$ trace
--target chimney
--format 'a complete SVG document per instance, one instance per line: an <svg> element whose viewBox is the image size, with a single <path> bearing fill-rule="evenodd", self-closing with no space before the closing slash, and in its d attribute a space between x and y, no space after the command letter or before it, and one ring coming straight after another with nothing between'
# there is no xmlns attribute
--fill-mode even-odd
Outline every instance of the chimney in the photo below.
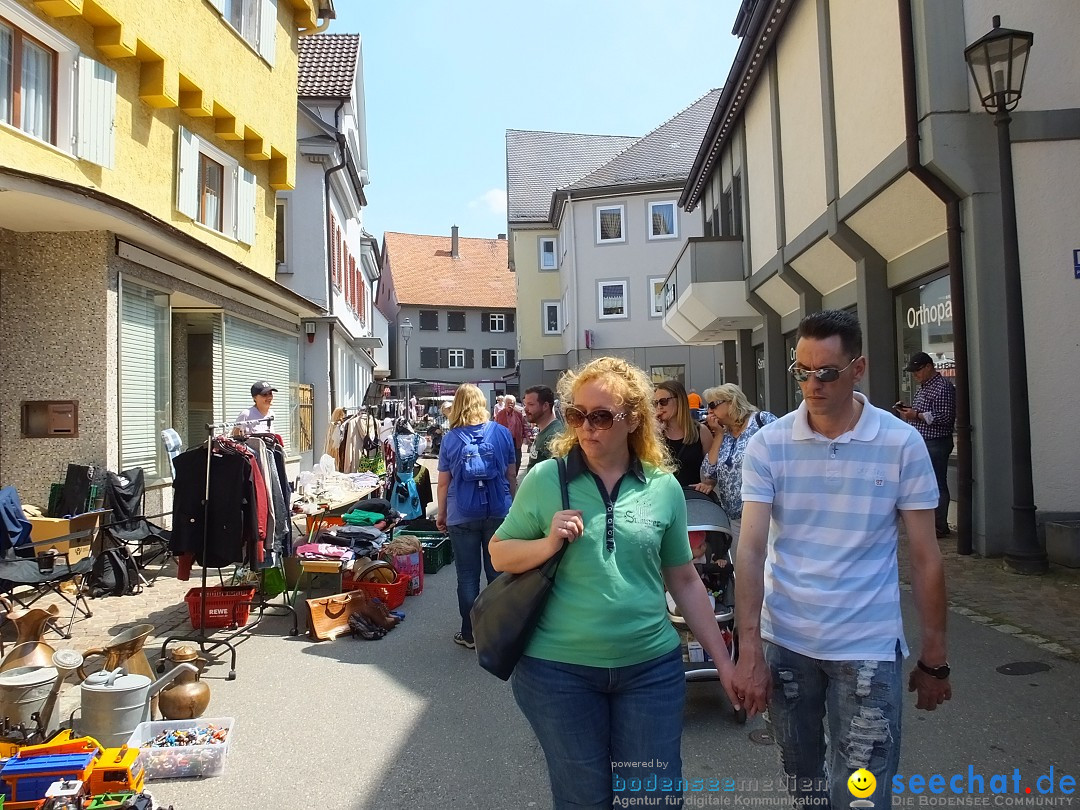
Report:
<svg viewBox="0 0 1080 810"><path fill-rule="evenodd" d="M458 226L454 225L451 230L451 252L452 258L459 258L459 238L458 233L459 231Z"/></svg>
<svg viewBox="0 0 1080 810"><path fill-rule="evenodd" d="M499 233L497 237L498 240L504 240L504 242L507 238L507 234L505 233Z"/></svg>

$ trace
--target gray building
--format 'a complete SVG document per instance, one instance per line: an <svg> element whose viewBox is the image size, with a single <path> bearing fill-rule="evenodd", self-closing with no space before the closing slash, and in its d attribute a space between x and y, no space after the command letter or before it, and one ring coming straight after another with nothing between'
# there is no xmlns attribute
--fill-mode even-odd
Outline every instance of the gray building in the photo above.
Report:
<svg viewBox="0 0 1080 810"><path fill-rule="evenodd" d="M687 238L703 235L702 219L679 210L677 201L720 93L710 92L642 138L631 138L510 130L506 136L510 230L522 328L521 385L554 384L561 372L601 355L622 356L649 372L656 382L672 377L700 390L723 379L722 352L717 346L680 344L663 327L663 281Z"/></svg>
<svg viewBox="0 0 1080 810"><path fill-rule="evenodd" d="M381 275L376 304L391 324L390 333L392 372L397 378L412 377L443 383L488 382L490 388L516 391L517 336L514 279L507 266L507 239L501 234L498 239L461 238L455 225L450 236L432 236L388 232L384 234ZM407 343L402 338L401 326L407 319L413 328Z"/></svg>

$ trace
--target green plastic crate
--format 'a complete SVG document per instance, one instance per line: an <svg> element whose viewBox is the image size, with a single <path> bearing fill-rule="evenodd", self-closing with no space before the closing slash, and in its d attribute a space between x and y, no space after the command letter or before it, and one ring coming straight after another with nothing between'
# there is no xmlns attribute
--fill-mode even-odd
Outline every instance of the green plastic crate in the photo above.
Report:
<svg viewBox="0 0 1080 810"><path fill-rule="evenodd" d="M441 532L419 531L410 531L406 528L398 530L397 534L415 536L420 540L423 550L425 574L434 574L442 567L450 563L453 559L452 547L448 535Z"/></svg>

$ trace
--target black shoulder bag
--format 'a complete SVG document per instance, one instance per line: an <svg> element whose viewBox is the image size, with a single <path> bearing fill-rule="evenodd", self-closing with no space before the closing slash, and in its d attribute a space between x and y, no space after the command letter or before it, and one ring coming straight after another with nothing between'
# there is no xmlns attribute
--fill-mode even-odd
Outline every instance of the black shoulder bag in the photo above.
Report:
<svg viewBox="0 0 1080 810"><path fill-rule="evenodd" d="M540 567L517 574L502 574L483 590L471 608L471 618L477 657L481 667L504 681L509 679L517 663L527 647L530 638L544 610L557 570L568 544L564 542L562 547ZM570 509L565 459L559 458L557 462L563 509Z"/></svg>

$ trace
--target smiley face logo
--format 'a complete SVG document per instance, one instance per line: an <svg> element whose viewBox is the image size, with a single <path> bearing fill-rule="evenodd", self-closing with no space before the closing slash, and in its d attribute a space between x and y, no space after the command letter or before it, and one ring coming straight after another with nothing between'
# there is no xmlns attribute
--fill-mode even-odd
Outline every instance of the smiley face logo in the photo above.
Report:
<svg viewBox="0 0 1080 810"><path fill-rule="evenodd" d="M860 768L851 774L848 780L848 787L851 794L858 798L865 798L871 795L876 789L876 778L871 772L864 768Z"/></svg>

